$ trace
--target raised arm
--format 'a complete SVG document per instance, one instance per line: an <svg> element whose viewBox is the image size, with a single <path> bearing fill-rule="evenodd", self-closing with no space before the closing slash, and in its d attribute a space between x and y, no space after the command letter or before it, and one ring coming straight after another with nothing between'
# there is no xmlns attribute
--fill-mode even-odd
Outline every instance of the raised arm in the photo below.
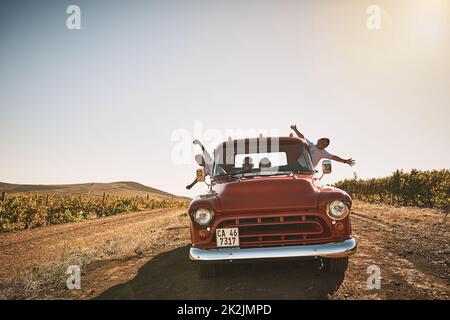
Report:
<svg viewBox="0 0 450 320"><path fill-rule="evenodd" d="M211 156L204 146L203 145L198 139L193 140L193 144L199 145L201 147L202 151L202 159L203 165L205 169L207 174L211 176L212 174L212 165L213 161Z"/></svg>
<svg viewBox="0 0 450 320"><path fill-rule="evenodd" d="M186 189L190 190L197 182L198 184L198 181L196 177L195 180L190 184L186 186Z"/></svg>
<svg viewBox="0 0 450 320"><path fill-rule="evenodd" d="M355 165L355 160L354 160L351 158L347 159L343 159L339 157L334 155L331 159L335 161L336 161L347 164L351 166Z"/></svg>
<svg viewBox="0 0 450 320"><path fill-rule="evenodd" d="M201 147L202 151L205 151L205 148L201 142L197 139L196 138L193 142L193 144L199 145Z"/></svg>
<svg viewBox="0 0 450 320"><path fill-rule="evenodd" d="M298 130L296 125L291 125L291 127L290 127L296 134L299 138L303 139L305 138L303 134L298 131L300 130Z"/></svg>

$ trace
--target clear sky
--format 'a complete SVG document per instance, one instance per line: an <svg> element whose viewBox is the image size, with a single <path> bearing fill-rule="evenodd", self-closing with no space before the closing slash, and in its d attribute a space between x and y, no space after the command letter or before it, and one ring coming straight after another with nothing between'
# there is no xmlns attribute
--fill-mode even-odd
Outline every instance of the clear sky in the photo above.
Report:
<svg viewBox="0 0 450 320"><path fill-rule="evenodd" d="M186 143L195 137L214 145L208 137L194 135L195 121L200 121L204 130L218 130L225 138L227 129L274 131L286 136L294 122L309 139L331 137L329 151L343 157L353 157L358 163L354 168L338 163L334 163L334 173L326 178L328 182L353 176L354 171L362 178L388 175L397 168L412 169L449 168L450 104L450 0L295 1L291 0L201 0L120 1L104 0L0 1L0 181L14 183L32 183L49 184L133 180L177 194L193 196L205 187L196 187L189 193L184 188L195 176L195 163L177 164L172 159L173 148L181 141L173 141L173 133L182 130L190 134ZM81 30L67 30L66 25L66 7L75 3L81 7ZM381 8L381 28L373 31L367 28L367 6L375 4Z"/></svg>

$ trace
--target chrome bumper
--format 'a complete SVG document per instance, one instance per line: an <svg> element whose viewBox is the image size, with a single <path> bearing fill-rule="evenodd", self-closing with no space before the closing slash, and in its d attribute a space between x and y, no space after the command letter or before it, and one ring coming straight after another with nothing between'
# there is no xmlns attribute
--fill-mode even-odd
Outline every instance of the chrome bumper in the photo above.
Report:
<svg viewBox="0 0 450 320"><path fill-rule="evenodd" d="M332 258L345 257L355 253L357 246L356 241L353 237L340 243L331 243L316 245L284 246L280 247L254 248L246 248L242 249L238 248L202 249L191 247L189 254L190 260L210 262L219 261L245 260L258 259L294 258L307 257L323 257Z"/></svg>

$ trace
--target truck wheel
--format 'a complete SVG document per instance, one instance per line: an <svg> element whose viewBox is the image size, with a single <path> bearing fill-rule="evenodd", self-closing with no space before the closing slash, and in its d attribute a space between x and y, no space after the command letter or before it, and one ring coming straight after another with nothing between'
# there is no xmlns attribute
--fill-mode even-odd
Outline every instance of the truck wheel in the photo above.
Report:
<svg viewBox="0 0 450 320"><path fill-rule="evenodd" d="M324 258L323 261L323 270L328 272L335 273L343 273L347 270L348 266L348 257L344 257L340 258Z"/></svg>
<svg viewBox="0 0 450 320"><path fill-rule="evenodd" d="M218 270L216 269L218 269L217 265L213 264L200 264L200 270L199 268L201 278L211 278L217 276Z"/></svg>

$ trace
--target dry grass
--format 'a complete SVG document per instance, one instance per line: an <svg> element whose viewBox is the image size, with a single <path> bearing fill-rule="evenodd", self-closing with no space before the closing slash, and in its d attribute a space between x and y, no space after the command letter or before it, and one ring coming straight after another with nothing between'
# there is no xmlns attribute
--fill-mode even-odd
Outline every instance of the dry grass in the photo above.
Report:
<svg viewBox="0 0 450 320"><path fill-rule="evenodd" d="M189 227L187 214L181 209L169 211L165 211L161 214L153 215L151 219L126 220L113 238L110 233L103 237L99 232L97 245L90 245L86 243L81 247L71 250L67 245L57 248L49 246L50 250L58 250L59 258L48 262L22 268L18 266L18 271L0 282L0 299L36 299L55 298L54 293L65 289L67 276L66 271L68 266L75 265L80 266L82 278L91 263L117 259L144 258L160 252L186 244L188 240L186 233L180 235L179 229L185 229ZM41 248L44 252L47 248Z"/></svg>

